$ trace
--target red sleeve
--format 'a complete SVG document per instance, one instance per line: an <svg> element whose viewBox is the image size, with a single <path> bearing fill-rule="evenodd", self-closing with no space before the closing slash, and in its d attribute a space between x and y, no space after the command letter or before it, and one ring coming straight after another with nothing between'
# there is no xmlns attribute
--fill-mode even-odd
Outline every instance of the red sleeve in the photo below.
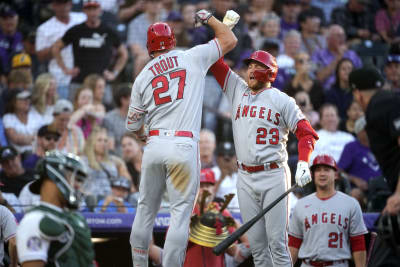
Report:
<svg viewBox="0 0 400 267"><path fill-rule="evenodd" d="M367 250L366 249L365 244L365 239L364 235L360 235L356 236L350 237L350 241L351 247L352 252L363 251Z"/></svg>
<svg viewBox="0 0 400 267"><path fill-rule="evenodd" d="M287 235L289 236L289 239L288 246L293 247L299 249L302 243L302 239L295 237L291 235Z"/></svg>
<svg viewBox="0 0 400 267"><path fill-rule="evenodd" d="M314 145L317 139L318 140L319 139L318 135L307 120L302 120L297 123L297 129L295 133L298 140L298 159L307 162L309 162L310 156L314 149Z"/></svg>
<svg viewBox="0 0 400 267"><path fill-rule="evenodd" d="M213 75L219 84L222 90L224 89L224 84L227 76L230 70L229 66L224 62L224 58L222 56L220 59L213 64L210 68L210 70Z"/></svg>

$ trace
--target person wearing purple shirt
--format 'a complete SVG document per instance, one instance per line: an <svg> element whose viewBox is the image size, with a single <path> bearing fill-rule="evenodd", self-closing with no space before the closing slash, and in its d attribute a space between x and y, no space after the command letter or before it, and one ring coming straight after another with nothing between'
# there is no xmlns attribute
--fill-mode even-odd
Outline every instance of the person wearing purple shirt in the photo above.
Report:
<svg viewBox="0 0 400 267"><path fill-rule="evenodd" d="M18 16L15 10L10 6L6 4L2 4L0 8L0 75L4 76L7 75L11 68L11 57L16 53L22 51L23 47L23 37L21 33L17 31L18 20Z"/></svg>
<svg viewBox="0 0 400 267"><path fill-rule="evenodd" d="M298 0L284 0L282 4L282 10L281 21L280 23L281 29L279 38L283 40L285 36L285 34L291 30L299 30L298 17L299 13L301 12L300 1Z"/></svg>
<svg viewBox="0 0 400 267"><path fill-rule="evenodd" d="M364 115L356 121L355 125L354 130L357 135L357 139L354 141L349 143L345 146L338 163L338 167L343 171L342 174L350 180L350 182L363 191L368 190L368 183L369 179L382 175L380 168L374 156L369 147L368 137L364 128L365 128L366 123Z"/></svg>
<svg viewBox="0 0 400 267"><path fill-rule="evenodd" d="M335 70L339 61L343 58L347 58L351 60L355 68L359 68L362 66L362 62L358 55L352 50L348 49L346 42L346 37L345 33L343 29L340 25L331 25L329 28L326 43L327 41L327 48L321 49L314 52L312 56L312 61L316 64L317 68L317 73L316 71L317 78L323 85L324 89L327 90L332 86L335 81Z"/></svg>

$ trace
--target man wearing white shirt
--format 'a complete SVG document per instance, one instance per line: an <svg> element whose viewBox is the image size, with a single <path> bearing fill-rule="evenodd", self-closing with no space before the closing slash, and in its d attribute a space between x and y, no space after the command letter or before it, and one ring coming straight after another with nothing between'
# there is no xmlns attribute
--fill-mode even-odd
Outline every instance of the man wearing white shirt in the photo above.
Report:
<svg viewBox="0 0 400 267"><path fill-rule="evenodd" d="M37 31L36 42L36 50L38 58L41 62L49 61L48 67L49 71L56 79L58 86L58 93L61 98L68 98L68 92L69 84L71 80L71 76L65 74L61 68L58 65L52 55L51 48L56 41L63 36L66 31L72 27L85 21L87 16L83 13L71 12L72 4L71 0L52 0L51 6L56 16L54 16L39 26ZM65 63L68 68L74 68L73 59L72 46L70 45L61 51L61 55Z"/></svg>

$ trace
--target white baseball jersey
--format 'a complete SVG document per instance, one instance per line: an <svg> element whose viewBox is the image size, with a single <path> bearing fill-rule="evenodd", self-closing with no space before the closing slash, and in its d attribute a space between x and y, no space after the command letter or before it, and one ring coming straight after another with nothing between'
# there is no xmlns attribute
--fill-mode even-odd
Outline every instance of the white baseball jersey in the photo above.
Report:
<svg viewBox="0 0 400 267"><path fill-rule="evenodd" d="M233 132L237 158L240 162L251 165L258 165L270 162L282 162L286 161L288 157L286 147L289 131L295 132L299 121L306 118L296 104L294 99L286 94L275 88L270 88L262 89L256 93L252 92L248 87L246 82L235 73L230 68L222 88L232 105L232 112Z"/></svg>
<svg viewBox="0 0 400 267"><path fill-rule="evenodd" d="M328 199L320 199L314 193L299 200L290 219L289 226L289 234L295 237L303 240L299 250L298 258L303 259L326 261L330 261L351 259L350 237L366 234L368 232L363 220L361 209L356 199L341 192L335 192L337 193Z"/></svg>
<svg viewBox="0 0 400 267"><path fill-rule="evenodd" d="M7 242L8 240L16 235L17 225L16 220L14 216L9 209L4 206L0 205L0 231L1 229L0 236L1 240L0 245L0 266L5 266L1 263L3 262L4 252L4 242Z"/></svg>
<svg viewBox="0 0 400 267"><path fill-rule="evenodd" d="M209 68L218 58L222 56L220 46L215 38L206 44L197 46L191 49L184 51L172 50L153 59L146 65L136 79L133 86L127 121L127 128L130 130L138 130L143 122L145 113L147 118L147 123L150 130L155 129L178 130L192 131L197 138L200 130L204 87L204 78Z"/></svg>

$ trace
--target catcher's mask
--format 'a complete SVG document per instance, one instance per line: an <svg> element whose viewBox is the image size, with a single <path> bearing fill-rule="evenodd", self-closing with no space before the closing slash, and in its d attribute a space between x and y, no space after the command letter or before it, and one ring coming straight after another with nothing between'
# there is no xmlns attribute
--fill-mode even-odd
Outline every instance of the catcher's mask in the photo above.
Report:
<svg viewBox="0 0 400 267"><path fill-rule="evenodd" d="M225 200L221 207L217 203L213 202L208 205L206 210L204 213L202 212L204 205L203 199L207 198L207 194L203 194L203 198L200 205L200 216L196 215L192 216L189 237L190 241L201 246L208 247L214 247L217 245L229 236L228 227L230 226L234 226L234 221L232 217L227 217L222 215L222 211L227 207L232 198L233 198L234 194L230 194L225 196Z"/></svg>

